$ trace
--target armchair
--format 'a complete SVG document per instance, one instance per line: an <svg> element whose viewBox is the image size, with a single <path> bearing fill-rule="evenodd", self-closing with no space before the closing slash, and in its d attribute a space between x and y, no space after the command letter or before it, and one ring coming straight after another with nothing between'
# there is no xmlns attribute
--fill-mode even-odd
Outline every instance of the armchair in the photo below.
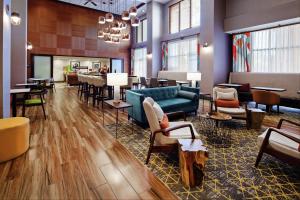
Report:
<svg viewBox="0 0 300 200"><path fill-rule="evenodd" d="M245 103L241 105L238 100L238 94L236 89L234 88L224 88L214 87L213 90L213 101L214 107L216 112L224 113L229 115L234 119L246 120L246 125L248 130L250 127L250 122L247 116L248 109L247 104L248 103ZM226 100L224 106L219 104L218 105L218 100L223 100L219 97L218 93L228 94L232 94L233 92L233 99L231 100ZM234 105L236 101L237 103L238 101L239 105Z"/></svg>
<svg viewBox="0 0 300 200"><path fill-rule="evenodd" d="M169 152L176 151L178 147L178 139L189 138L195 139L199 136L191 122L182 121L176 122L170 122L169 127L165 129L161 129L158 118L155 111L153 107L154 101L152 98L148 97L143 101L143 105L146 115L150 128L151 132L150 139L150 144L147 157L145 162L147 165L150 159L151 153L164 152ZM173 113L167 114L170 117L176 115L182 115L185 119L185 113L181 111Z"/></svg>
<svg viewBox="0 0 300 200"><path fill-rule="evenodd" d="M255 167L257 167L262 157L263 153L266 153L275 157L282 160L282 161L300 166L300 135L298 134L292 133L281 129L283 122L286 122L300 127L300 124L289 120L283 119L281 119L278 124L277 128L269 128L263 133L259 136L258 137L258 144L260 147L260 149L255 163Z"/></svg>

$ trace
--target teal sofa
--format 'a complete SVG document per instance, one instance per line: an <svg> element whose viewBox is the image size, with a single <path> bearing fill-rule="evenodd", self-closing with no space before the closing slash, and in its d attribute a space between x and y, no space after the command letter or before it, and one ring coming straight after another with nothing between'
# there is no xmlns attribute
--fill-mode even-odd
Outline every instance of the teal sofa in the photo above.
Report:
<svg viewBox="0 0 300 200"><path fill-rule="evenodd" d="M174 86L170 87L150 88L143 89L133 90L126 90L126 98L127 102L133 105L133 109L128 109L128 113L129 117L134 119L137 122L143 126L147 126L147 120L143 106L143 102L146 97L151 97L160 105L164 112L168 112L183 111L187 113L192 112L197 112L199 104L199 92L200 92L199 88L186 87L182 86Z"/></svg>

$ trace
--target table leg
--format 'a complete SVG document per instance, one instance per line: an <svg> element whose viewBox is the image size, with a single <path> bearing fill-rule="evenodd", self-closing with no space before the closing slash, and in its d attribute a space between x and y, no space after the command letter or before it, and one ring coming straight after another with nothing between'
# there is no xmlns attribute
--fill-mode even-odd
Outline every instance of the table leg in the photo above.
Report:
<svg viewBox="0 0 300 200"><path fill-rule="evenodd" d="M118 128L117 130L118 126L118 119L119 121L118 117L119 119L118 113L119 115L118 110L117 108L116 111L116 131L115 129L116 138L117 140L117 134Z"/></svg>
<svg viewBox="0 0 300 200"><path fill-rule="evenodd" d="M133 129L134 131L133 125L134 127L133 122L133 118L131 118L132 128L132 135L133 133ZM132 114L133 112L133 106L132 108Z"/></svg>
<svg viewBox="0 0 300 200"><path fill-rule="evenodd" d="M204 94L202 97L202 113L204 113Z"/></svg>
<svg viewBox="0 0 300 200"><path fill-rule="evenodd" d="M14 92L12 95L12 111L13 117L16 117L17 110L16 107L16 95Z"/></svg>
<svg viewBox="0 0 300 200"><path fill-rule="evenodd" d="M102 106L102 111L103 123L103 127L104 125L104 114L105 116L104 112L104 108Z"/></svg>

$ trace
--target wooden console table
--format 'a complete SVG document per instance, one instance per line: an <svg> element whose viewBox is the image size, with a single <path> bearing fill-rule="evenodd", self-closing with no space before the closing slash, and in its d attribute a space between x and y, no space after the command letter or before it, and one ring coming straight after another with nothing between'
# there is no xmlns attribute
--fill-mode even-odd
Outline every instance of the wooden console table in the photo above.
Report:
<svg viewBox="0 0 300 200"><path fill-rule="evenodd" d="M206 160L208 159L208 151L206 147L204 147L202 141L199 139L178 139L179 149L179 154L180 166L182 182L183 182L185 186L189 187L193 187L201 184L202 181L204 176L204 172L203 172Z"/></svg>

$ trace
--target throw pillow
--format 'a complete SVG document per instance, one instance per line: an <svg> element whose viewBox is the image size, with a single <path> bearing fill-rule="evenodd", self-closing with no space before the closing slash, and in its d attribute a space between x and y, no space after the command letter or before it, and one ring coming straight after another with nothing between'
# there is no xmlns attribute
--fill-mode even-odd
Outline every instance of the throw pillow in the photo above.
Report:
<svg viewBox="0 0 300 200"><path fill-rule="evenodd" d="M153 108L158 119L158 121L161 121L162 120L164 116L164 112L163 111L159 105L160 104L158 104L155 102L154 101Z"/></svg>
<svg viewBox="0 0 300 200"><path fill-rule="evenodd" d="M161 129L165 129L169 127L169 122L168 118L166 114L164 114L162 120L160 121L160 125ZM165 132L167 133L164 133L164 135L169 136L169 132Z"/></svg>
<svg viewBox="0 0 300 200"><path fill-rule="evenodd" d="M230 100L234 100L235 99L234 96L234 92L227 92L225 93L221 92L217 92L217 99Z"/></svg>
<svg viewBox="0 0 300 200"><path fill-rule="evenodd" d="M241 84L241 87L239 87L239 92L250 92L250 84L248 83L244 83L246 84Z"/></svg>
<svg viewBox="0 0 300 200"><path fill-rule="evenodd" d="M239 101L237 100L229 100L217 99L216 102L216 106L219 107L234 108L239 108Z"/></svg>

